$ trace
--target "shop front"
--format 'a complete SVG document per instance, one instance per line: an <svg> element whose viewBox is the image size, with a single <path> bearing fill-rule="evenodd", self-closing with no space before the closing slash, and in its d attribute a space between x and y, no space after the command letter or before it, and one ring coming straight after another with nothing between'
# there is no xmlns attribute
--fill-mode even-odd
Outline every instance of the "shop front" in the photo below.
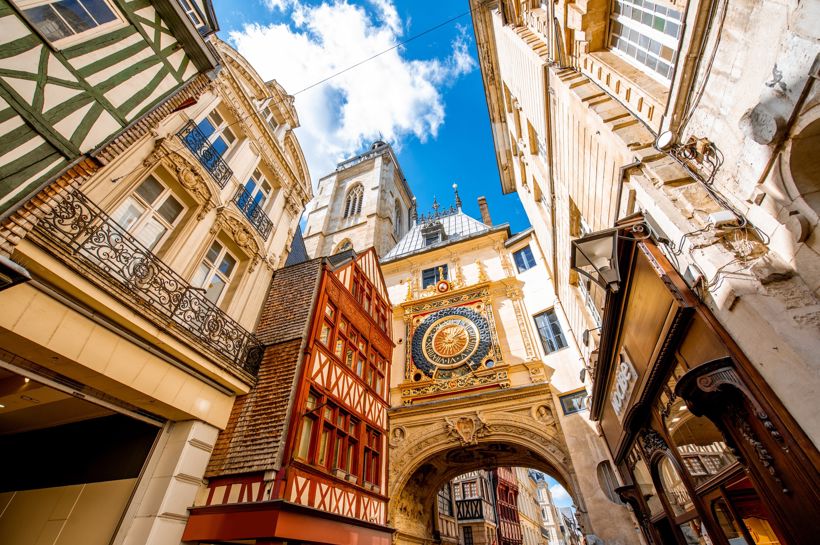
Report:
<svg viewBox="0 0 820 545"><path fill-rule="evenodd" d="M820 485L817 450L712 313L689 288L648 232L641 218L633 218L612 231L617 285L610 274L598 363L595 369L590 415L598 421L624 484L616 491L632 508L648 543L662 545L756 545L817 543L817 530L820 525Z"/></svg>

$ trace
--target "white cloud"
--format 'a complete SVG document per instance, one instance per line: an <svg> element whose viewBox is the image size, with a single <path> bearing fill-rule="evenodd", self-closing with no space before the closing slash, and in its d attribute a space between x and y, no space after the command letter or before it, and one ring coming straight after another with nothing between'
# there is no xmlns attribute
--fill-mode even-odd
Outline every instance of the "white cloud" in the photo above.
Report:
<svg viewBox="0 0 820 545"><path fill-rule="evenodd" d="M552 496L554 504L561 507L571 506L573 502L571 497L563 487L558 484L556 484L550 487L550 492Z"/></svg>
<svg viewBox="0 0 820 545"><path fill-rule="evenodd" d="M262 0L268 9L272 10L277 10L284 11L289 5L293 3L293 0Z"/></svg>
<svg viewBox="0 0 820 545"><path fill-rule="evenodd" d="M409 135L423 141L435 137L446 115L442 89L477 66L470 53L466 28L460 28L459 34L444 57L422 60L406 58L403 48L397 48L297 95L295 102L301 125L296 133L302 145L314 180L332 171L337 161L349 156L380 136L397 146ZM402 39L403 25L392 0L368 0L370 8L350 4L345 0L334 0L315 5L296 0L264 0L269 8L285 15L286 22L268 25L252 24L229 34L230 41L253 65L264 79L276 79L289 93L295 93L319 81L392 47Z"/></svg>

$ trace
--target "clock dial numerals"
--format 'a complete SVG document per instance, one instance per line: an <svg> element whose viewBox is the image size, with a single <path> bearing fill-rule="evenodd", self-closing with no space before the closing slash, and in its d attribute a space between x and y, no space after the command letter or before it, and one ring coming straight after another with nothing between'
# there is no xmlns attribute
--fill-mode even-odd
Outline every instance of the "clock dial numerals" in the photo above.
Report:
<svg viewBox="0 0 820 545"><path fill-rule="evenodd" d="M412 337L412 355L415 366L431 378L443 379L466 375L478 368L488 352L490 345L489 327L485 318L480 314L469 308L463 307L456 307L435 312L425 317L418 325Z"/></svg>

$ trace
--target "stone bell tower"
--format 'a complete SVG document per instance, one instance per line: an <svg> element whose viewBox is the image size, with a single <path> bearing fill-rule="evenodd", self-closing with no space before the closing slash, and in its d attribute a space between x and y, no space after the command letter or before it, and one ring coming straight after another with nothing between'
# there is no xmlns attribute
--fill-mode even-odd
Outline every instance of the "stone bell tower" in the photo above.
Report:
<svg viewBox="0 0 820 545"><path fill-rule="evenodd" d="M383 141L376 141L367 151L338 164L335 171L320 179L314 198L308 206L304 240L307 252L312 257L327 256L349 248L361 251L374 246L380 258L391 250L412 225L414 197L405 179L391 146Z"/></svg>

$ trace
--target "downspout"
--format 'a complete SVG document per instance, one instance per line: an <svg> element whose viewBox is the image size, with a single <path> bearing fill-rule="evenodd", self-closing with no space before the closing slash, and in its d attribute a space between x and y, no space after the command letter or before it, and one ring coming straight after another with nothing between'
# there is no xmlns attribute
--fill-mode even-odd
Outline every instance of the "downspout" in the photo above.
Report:
<svg viewBox="0 0 820 545"><path fill-rule="evenodd" d="M554 175L554 169L555 161L553 152L552 135L552 131L549 77L549 67L545 66L544 78L546 79L545 84L546 94L545 98L546 118L547 127L546 134L547 154L549 158L548 173L550 196L550 208L551 230L552 241L551 242L551 262L553 289L555 294L558 295L558 283L556 225L556 199Z"/></svg>

